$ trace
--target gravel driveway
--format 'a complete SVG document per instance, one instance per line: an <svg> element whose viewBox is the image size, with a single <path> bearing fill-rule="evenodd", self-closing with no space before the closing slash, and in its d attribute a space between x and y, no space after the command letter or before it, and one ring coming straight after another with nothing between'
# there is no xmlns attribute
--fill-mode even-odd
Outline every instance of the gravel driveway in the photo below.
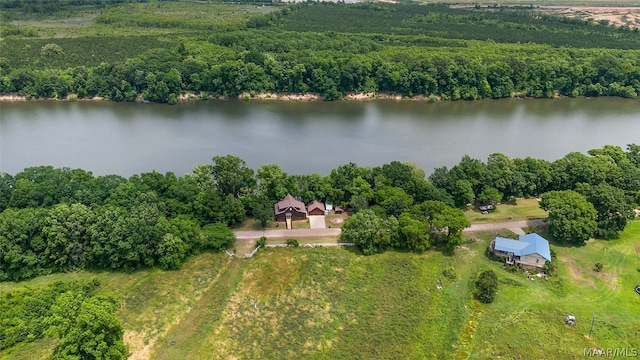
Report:
<svg viewBox="0 0 640 360"><path fill-rule="evenodd" d="M322 229L326 228L325 217L324 215L312 215L308 216L308 217L311 230L312 229Z"/></svg>

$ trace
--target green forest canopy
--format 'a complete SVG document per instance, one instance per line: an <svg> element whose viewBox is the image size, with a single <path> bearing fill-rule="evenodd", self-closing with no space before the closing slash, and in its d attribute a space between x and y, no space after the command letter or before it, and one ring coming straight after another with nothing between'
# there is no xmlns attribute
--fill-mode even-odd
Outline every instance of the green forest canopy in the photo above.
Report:
<svg viewBox="0 0 640 360"><path fill-rule="evenodd" d="M1 28L3 53L12 55L0 57L0 93L15 93L28 97L101 97L116 101L133 101L141 94L145 100L174 103L183 92L203 93L207 96L235 96L268 92L285 93L316 93L328 100L339 99L349 93L366 92L392 93L454 100L510 97L515 95L536 97L573 96L619 96L635 98L640 90L640 35L637 29L611 26L589 21L542 14L534 8L456 9L443 5L317 3L273 6L213 3L152 1L139 3L113 3L78 0L58 9L50 9L47 2L29 2L1 0L0 7L4 7ZM28 20L43 17L58 19L67 16L80 21L79 27L38 26Z"/></svg>
<svg viewBox="0 0 640 360"><path fill-rule="evenodd" d="M255 171L247 167L245 161L232 155L214 157L211 164L198 164L190 174L180 177L172 173L151 172L134 175L127 179L117 175L95 176L84 170L44 166L28 168L14 175L0 173L0 281L28 279L39 275L82 268L135 270L142 267L179 268L188 257L198 252L225 248L236 240L229 227L243 223L246 218L268 208L289 193L307 203L314 199L347 206L354 215L351 224L345 224L345 236L359 244L365 253L371 254L394 248L424 251L434 246L452 249L461 241L461 230L469 225L461 210L488 193L498 194L499 198L528 197L572 189L580 200L596 211L596 222L585 236L615 237L633 215L632 208L640 203L640 145L631 144L625 149L608 145L585 154L573 152L553 162L528 157L513 159L498 153L490 155L486 162L466 156L453 168L439 167L427 178L423 170L412 164L394 162L370 168L351 163L339 166L326 175L289 175L276 164L264 164ZM361 230L368 227L381 229L386 235L375 234L366 242ZM549 202L550 210L567 208L562 201ZM572 236L564 236L558 241L574 241Z"/></svg>

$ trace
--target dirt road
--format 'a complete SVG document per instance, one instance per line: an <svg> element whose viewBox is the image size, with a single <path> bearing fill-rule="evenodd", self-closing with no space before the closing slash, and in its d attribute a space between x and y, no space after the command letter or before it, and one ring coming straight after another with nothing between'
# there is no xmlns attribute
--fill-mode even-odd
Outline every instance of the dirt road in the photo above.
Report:
<svg viewBox="0 0 640 360"><path fill-rule="evenodd" d="M299 229L285 230L277 229L258 231L236 231L235 234L238 240L258 239L263 236L270 238L294 238L311 237L334 236L339 236L342 230L338 228L327 228L325 229ZM472 224L471 227L464 229L465 232L498 230L505 229L518 229L528 227L540 226L545 224L543 220L523 220L521 221L500 222L490 223L480 223Z"/></svg>

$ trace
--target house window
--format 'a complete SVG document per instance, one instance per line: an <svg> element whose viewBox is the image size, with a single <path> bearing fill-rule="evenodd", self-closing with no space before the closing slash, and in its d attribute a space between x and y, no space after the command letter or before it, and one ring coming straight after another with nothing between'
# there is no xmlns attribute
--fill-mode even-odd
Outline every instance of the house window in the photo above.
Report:
<svg viewBox="0 0 640 360"><path fill-rule="evenodd" d="M539 263L539 259L536 259L536 263Z"/></svg>

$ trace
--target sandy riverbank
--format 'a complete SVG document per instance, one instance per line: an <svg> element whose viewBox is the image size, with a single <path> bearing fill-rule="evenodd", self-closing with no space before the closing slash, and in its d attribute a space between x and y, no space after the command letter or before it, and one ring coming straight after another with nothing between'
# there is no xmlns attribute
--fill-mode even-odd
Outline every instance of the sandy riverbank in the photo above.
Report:
<svg viewBox="0 0 640 360"><path fill-rule="evenodd" d="M14 94L4 94L0 96L0 102L10 102L33 101L104 101L105 99L101 97L97 96L92 98L75 98L71 99L67 97L63 99L51 98L34 98L27 100L27 97L21 96Z"/></svg>
<svg viewBox="0 0 640 360"><path fill-rule="evenodd" d="M208 95L189 92L181 94L177 97L179 102L199 101L208 100L265 100L288 101L325 101L321 95L312 93L300 94L261 93L256 95L252 95L247 93L235 97ZM430 99L423 95L411 97L405 97L399 94L377 93L369 92L367 93L349 93L341 100L355 101L378 100L394 100L399 101L403 100L410 101L425 101ZM27 101L26 97L15 94L5 94L0 96L0 102L35 101L101 101L106 100L101 97L85 98L68 98L63 99L51 98L33 98ZM135 100L138 102L145 102L140 96ZM438 96L437 100L441 100Z"/></svg>

